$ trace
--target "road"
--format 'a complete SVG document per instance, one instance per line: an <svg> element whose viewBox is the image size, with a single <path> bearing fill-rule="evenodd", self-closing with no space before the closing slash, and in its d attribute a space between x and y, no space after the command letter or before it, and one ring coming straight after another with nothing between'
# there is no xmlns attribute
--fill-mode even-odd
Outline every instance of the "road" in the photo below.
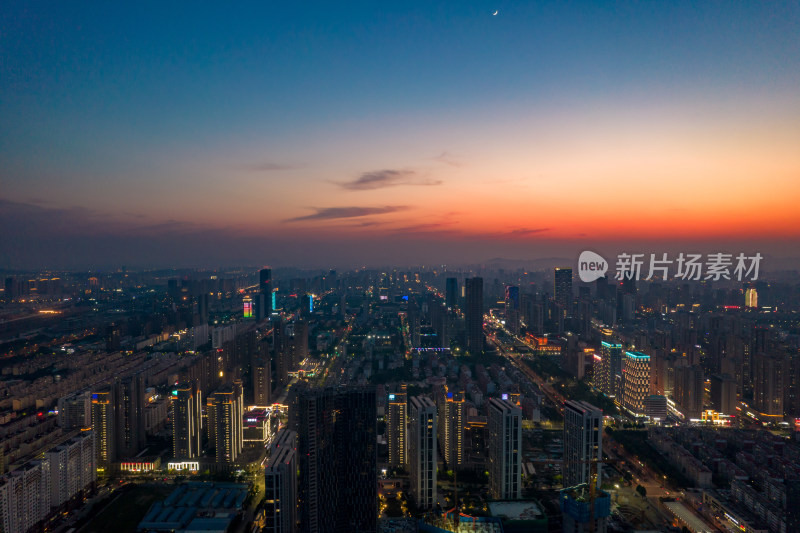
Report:
<svg viewBox="0 0 800 533"><path fill-rule="evenodd" d="M680 494L665 487L666 479L659 475L636 457L625 451L623 447L613 439L610 435L606 434L603 440L603 451L611 459L617 460L618 468L628 470L633 479L633 487L640 485L646 489L648 499L662 497L674 497L680 500ZM505 358L526 377L538 386L550 401L563 413L563 405L567 399L561 394L546 380L540 376L524 362L523 357L515 353L491 329L487 328L487 338L497 349L500 354ZM662 514L654 507L649 511L658 516ZM502 329L511 339L513 337ZM487 317L487 322L491 321L491 317Z"/></svg>
<svg viewBox="0 0 800 533"><path fill-rule="evenodd" d="M492 333L488 331L487 338L497 349L499 353L532 382L536 384L539 388L563 415L563 408L566 398L555 390L550 383L549 383L530 368L524 361L522 356L510 351L507 346Z"/></svg>

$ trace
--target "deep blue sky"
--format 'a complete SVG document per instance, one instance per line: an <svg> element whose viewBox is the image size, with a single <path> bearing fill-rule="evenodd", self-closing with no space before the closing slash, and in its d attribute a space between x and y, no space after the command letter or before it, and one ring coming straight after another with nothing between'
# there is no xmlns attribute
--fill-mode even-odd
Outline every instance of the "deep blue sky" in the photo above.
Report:
<svg viewBox="0 0 800 533"><path fill-rule="evenodd" d="M641 133L655 145L730 134L720 145L710 144L702 153L680 154L682 177L724 153L769 140L777 153L754 148L747 161L781 161L763 179L780 195L799 192L786 181L800 168L790 149L800 137L800 4L796 2L501 2L311 2L207 4L3 2L0 13L0 220L19 231L17 244L0 242L0 258L13 265L37 263L18 243L67 237L39 223L50 218L75 222L75 242L100 232L113 243L132 233L170 240L184 232L246 233L249 238L296 231L294 221L326 209L364 207L387 213L412 212L414 218L392 220L395 230L421 222L437 227L458 225L473 233L488 222L463 215L483 194L479 186L491 178L521 180L549 172L579 186L596 177L554 162L563 152L579 160L583 154L647 152L633 140ZM389 191L354 193L334 187L364 173L388 170L404 172ZM507 221L508 231L551 231L560 221L516 219ZM607 185L625 186L629 169L611 165L601 171ZM461 206L437 206L458 201L448 186L458 183L466 195ZM552 148L529 159L530 146L542 146L555 137ZM533 197L550 194L545 186L513 193ZM706 179L721 180L726 170L715 166ZM606 145L604 130L625 139ZM262 263L260 254L239 250L239 255ZM296 238L305 238L318 229L307 225ZM796 219L773 219L772 230ZM502 201L486 208L502 216ZM366 224L381 225L387 217L363 220ZM697 205L669 205L693 213ZM578 235L572 226L555 236ZM716 207L720 212L737 207L727 202ZM147 261L178 259L164 254ZM642 175L644 182L665 177Z"/></svg>

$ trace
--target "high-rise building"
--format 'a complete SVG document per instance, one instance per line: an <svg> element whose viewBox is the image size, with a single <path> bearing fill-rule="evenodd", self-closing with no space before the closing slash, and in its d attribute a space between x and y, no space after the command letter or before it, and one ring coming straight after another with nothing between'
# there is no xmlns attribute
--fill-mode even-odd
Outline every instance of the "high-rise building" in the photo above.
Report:
<svg viewBox="0 0 800 533"><path fill-rule="evenodd" d="M81 391L59 399L57 404L58 410L58 423L61 428L65 430L70 430L91 427L91 393L88 391Z"/></svg>
<svg viewBox="0 0 800 533"><path fill-rule="evenodd" d="M188 459L198 457L202 450L201 444L202 432L202 407L201 394L195 381L177 386L172 392L173 453L174 459Z"/></svg>
<svg viewBox="0 0 800 533"><path fill-rule="evenodd" d="M457 278L453 277L446 278L445 297L445 304L448 309L453 310L457 307L458 286L458 282Z"/></svg>
<svg viewBox="0 0 800 533"><path fill-rule="evenodd" d="M144 375L139 372L116 379L114 384L115 392L116 432L117 441L116 452L119 459L134 457L144 448L146 442L145 421L145 404Z"/></svg>
<svg viewBox="0 0 800 533"><path fill-rule="evenodd" d="M572 268L555 268L554 273L554 300L559 305L562 316L567 316L569 312L572 299L573 287Z"/></svg>
<svg viewBox="0 0 800 533"><path fill-rule="evenodd" d="M408 465L407 454L407 442L406 438L407 428L407 395L405 391L388 393L388 411L386 420L387 426L387 436L390 468L404 468Z"/></svg>
<svg viewBox="0 0 800 533"><path fill-rule="evenodd" d="M292 533L296 531L297 521L297 443L297 435L294 431L283 429L276 434L271 446L270 455L265 470L265 496L264 505L266 522L265 527L262 531L266 533Z"/></svg>
<svg viewBox="0 0 800 533"><path fill-rule="evenodd" d="M704 373L702 368L697 366L683 366L674 368L674 399L680 412L688 419L698 419L703 409L703 403L705 387Z"/></svg>
<svg viewBox="0 0 800 533"><path fill-rule="evenodd" d="M745 307L752 308L758 308L758 300L757 289L750 287L745 292Z"/></svg>
<svg viewBox="0 0 800 533"><path fill-rule="evenodd" d="M411 344L411 348L416 348L420 347L421 331L421 315L420 310L413 298L410 298L407 307L407 315L408 333Z"/></svg>
<svg viewBox="0 0 800 533"><path fill-rule="evenodd" d="M56 509L77 496L83 491L88 491L97 478L94 451L94 437L91 431L83 431L72 439L49 450L44 454L49 464L50 482L50 506Z"/></svg>
<svg viewBox="0 0 800 533"><path fill-rule="evenodd" d="M736 415L737 399L737 383L735 379L729 375L712 375L710 379L710 398L711 408L719 413L730 415Z"/></svg>
<svg viewBox="0 0 800 533"><path fill-rule="evenodd" d="M117 460L116 447L117 443L114 388L92 393L91 416L93 434L95 441L94 447L95 451L95 463L98 469L108 472L113 462Z"/></svg>
<svg viewBox="0 0 800 533"><path fill-rule="evenodd" d="M292 329L292 334L289 338L292 370L297 369L302 361L308 357L308 339L309 333L308 322L301 320L293 322Z"/></svg>
<svg viewBox="0 0 800 533"><path fill-rule="evenodd" d="M411 495L418 508L423 509L435 508L437 501L437 413L436 406L430 398L424 397L412 397L410 401L409 446L409 459L410 489Z"/></svg>
<svg viewBox="0 0 800 533"><path fill-rule="evenodd" d="M605 341L601 341L601 351L600 355L601 359L599 367L597 387L608 396L615 397L617 389L616 377L621 375L622 367L622 345L618 343L614 343Z"/></svg>
<svg viewBox="0 0 800 533"><path fill-rule="evenodd" d="M197 296L197 303L198 319L200 324L207 324L209 320L209 293L203 293L198 295Z"/></svg>
<svg viewBox="0 0 800 533"><path fill-rule="evenodd" d="M518 335L520 331L520 312L519 287L515 286L507 286L505 293L505 326L513 335Z"/></svg>
<svg viewBox="0 0 800 533"><path fill-rule="evenodd" d="M591 483L591 474L596 471L597 477L596 483L598 488L601 484L602 472L600 464L590 462L602 460L602 448L603 414L600 409L584 401L567 400L564 405L564 460L563 481L564 487L571 487L584 483Z"/></svg>
<svg viewBox="0 0 800 533"><path fill-rule="evenodd" d="M268 406L271 402L271 391L272 387L271 380L271 369L269 355L267 352L266 357L258 357L253 359L251 367L253 390L253 400L255 405L262 406Z"/></svg>
<svg viewBox="0 0 800 533"><path fill-rule="evenodd" d="M106 342L106 352L114 352L119 351L121 344L121 327L117 324L113 323L106 326L106 334L105 338Z"/></svg>
<svg viewBox="0 0 800 533"><path fill-rule="evenodd" d="M437 397L438 419L438 435L443 458L449 469L458 469L463 465L466 459L464 451L464 432L467 416L466 404L464 391L451 391L444 386Z"/></svg>
<svg viewBox="0 0 800 533"><path fill-rule="evenodd" d="M636 416L645 416L645 400L650 394L650 356L637 351L626 351L623 360L623 407Z"/></svg>
<svg viewBox="0 0 800 533"><path fill-rule="evenodd" d="M484 318L483 299L483 278L479 277L465 279L465 307L464 314L465 316L467 344L466 348L468 353L473 354L482 354L484 347L484 343L483 322Z"/></svg>
<svg viewBox="0 0 800 533"><path fill-rule="evenodd" d="M293 355L286 333L285 326L279 316L273 321L272 340L272 354L275 360L277 385L284 388L289 382L289 373L292 369L293 365L292 359Z"/></svg>
<svg viewBox="0 0 800 533"><path fill-rule="evenodd" d="M488 438L489 462L488 466L489 476L489 489L491 498L500 500L513 499L520 499L522 495L522 414L521 408L507 400L493 398L489 400L488 413Z"/></svg>
<svg viewBox="0 0 800 533"><path fill-rule="evenodd" d="M0 529L5 533L25 533L33 530L38 523L43 530L44 521L51 512L50 497L50 463L46 458L43 460L31 461L0 478Z"/></svg>
<svg viewBox="0 0 800 533"><path fill-rule="evenodd" d="M259 286L260 298L257 299L257 310L256 317L260 320L269 317L273 309L272 304L272 286L271 269L267 268L259 270Z"/></svg>
<svg viewBox="0 0 800 533"><path fill-rule="evenodd" d="M377 528L377 499L376 398L374 389L354 389L340 390L326 389L303 391L297 400L299 408L298 454L300 475L299 494L301 531L308 533L348 532L359 533L374 532Z"/></svg>
<svg viewBox="0 0 800 533"><path fill-rule="evenodd" d="M212 394L209 398L209 424L210 434L213 438L216 451L217 468L227 469L235 465L243 447L243 416L244 412L241 386L239 382L235 382L234 384Z"/></svg>
<svg viewBox="0 0 800 533"><path fill-rule="evenodd" d="M753 407L763 415L775 417L784 417L784 393L786 377L785 358L779 355L760 352L753 357Z"/></svg>

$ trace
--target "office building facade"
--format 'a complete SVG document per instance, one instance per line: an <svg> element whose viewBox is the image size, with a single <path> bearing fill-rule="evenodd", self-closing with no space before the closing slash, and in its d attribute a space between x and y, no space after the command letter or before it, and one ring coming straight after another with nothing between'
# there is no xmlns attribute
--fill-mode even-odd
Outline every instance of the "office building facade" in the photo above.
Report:
<svg viewBox="0 0 800 533"><path fill-rule="evenodd" d="M411 496L419 509L433 509L437 504L437 410L433 401L426 397L412 397L410 403L409 438L409 460L410 488Z"/></svg>
<svg viewBox="0 0 800 533"><path fill-rule="evenodd" d="M489 490L491 498L499 500L522 499L522 413L521 408L509 401L493 398L488 401L488 439L489 461L488 465L489 477Z"/></svg>
<svg viewBox="0 0 800 533"><path fill-rule="evenodd" d="M374 532L377 528L377 499L376 398L374 389L359 388L346 390L311 390L302 392L297 401L299 409L298 426L298 454L300 477L299 489L300 513L300 531L307 533L333 533L346 531L356 533Z"/></svg>
<svg viewBox="0 0 800 533"><path fill-rule="evenodd" d="M592 472L596 472L597 477L596 484L600 488L602 477L602 469L600 464L591 462L602 460L602 447L603 415L602 410L584 401L567 400L564 405L564 456L563 483L564 487L573 487L583 483L590 484Z"/></svg>
<svg viewBox="0 0 800 533"><path fill-rule="evenodd" d="M482 354L484 347L484 343L483 322L484 318L483 297L483 279L479 277L465 279L465 307L464 311L466 330L466 349L469 354Z"/></svg>

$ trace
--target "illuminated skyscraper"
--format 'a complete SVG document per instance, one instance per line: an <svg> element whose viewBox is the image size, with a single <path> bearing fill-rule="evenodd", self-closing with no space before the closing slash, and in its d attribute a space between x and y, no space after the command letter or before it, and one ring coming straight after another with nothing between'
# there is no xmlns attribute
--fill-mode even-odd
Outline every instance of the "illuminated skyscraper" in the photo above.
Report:
<svg viewBox="0 0 800 533"><path fill-rule="evenodd" d="M412 397L410 401L409 444L409 460L410 488L411 496L419 509L429 509L435 507L437 503L436 477L437 473L437 409L432 400L426 397Z"/></svg>
<svg viewBox="0 0 800 533"><path fill-rule="evenodd" d="M479 277L465 279L465 310L464 310L466 326L467 344L466 348L468 353L473 354L481 354L484 348L483 317L484 313L483 304L483 279Z"/></svg>
<svg viewBox="0 0 800 533"><path fill-rule="evenodd" d="M460 468L465 461L464 446L464 430L467 417L465 396L464 391L452 392L445 387L437 397L438 419L438 435L443 458L450 470Z"/></svg>
<svg viewBox="0 0 800 533"><path fill-rule="evenodd" d="M626 351L623 360L623 407L636 416L645 416L645 400L650 394L650 356L640 352L630 351Z"/></svg>
<svg viewBox="0 0 800 533"><path fill-rule="evenodd" d="M554 300L560 307L561 312L565 317L569 313L572 300L573 289L572 268L555 268L554 273Z"/></svg>
<svg viewBox="0 0 800 533"><path fill-rule="evenodd" d="M605 341L601 341L601 359L597 375L596 386L609 397L613 397L617 395L618 390L617 377L621 376L622 368L622 344Z"/></svg>
<svg viewBox="0 0 800 533"><path fill-rule="evenodd" d="M217 467L224 470L233 467L242 451L243 443L243 416L244 412L241 386L238 382L222 390L214 393L209 398L209 404L214 414L209 413L209 426L214 438L214 446L216 450L216 457Z"/></svg>
<svg viewBox="0 0 800 533"><path fill-rule="evenodd" d="M202 409L201 394L195 381L177 386L172 392L173 453L175 459L187 459L198 457L202 450L201 444L202 426Z"/></svg>
<svg viewBox="0 0 800 533"><path fill-rule="evenodd" d="M488 425L488 438L487 447L489 451L489 461L488 465L490 497L497 500L520 499L522 495L522 410L510 401L493 398L489 400Z"/></svg>
<svg viewBox="0 0 800 533"><path fill-rule="evenodd" d="M405 468L408 462L407 459L407 393L403 390L402 392L392 393L388 394L387 435L389 458L389 467L394 468L398 467Z"/></svg>
<svg viewBox="0 0 800 533"><path fill-rule="evenodd" d="M570 400L565 402L564 421L564 460L563 483L564 487L571 487L591 481L591 472L597 472L597 487L601 486L601 468L599 464L592 465L586 461L602 460L602 445L603 415L602 410L586 402Z"/></svg>
<svg viewBox="0 0 800 533"><path fill-rule="evenodd" d="M253 301L251 297L246 295L243 299L243 318L254 318L253 305Z"/></svg>
<svg viewBox="0 0 800 533"><path fill-rule="evenodd" d="M91 416L93 433L95 441L95 463L98 469L104 469L107 473L111 465L116 459L116 423L114 393L114 388L92 393L91 408Z"/></svg>
<svg viewBox="0 0 800 533"><path fill-rule="evenodd" d="M745 306L749 308L758 308L758 297L757 292L755 288L748 288L745 292Z"/></svg>
<svg viewBox="0 0 800 533"><path fill-rule="evenodd" d="M272 311L272 290L271 269L267 268L259 270L259 288L260 296L257 300L258 304L257 317L260 320L269 317Z"/></svg>

